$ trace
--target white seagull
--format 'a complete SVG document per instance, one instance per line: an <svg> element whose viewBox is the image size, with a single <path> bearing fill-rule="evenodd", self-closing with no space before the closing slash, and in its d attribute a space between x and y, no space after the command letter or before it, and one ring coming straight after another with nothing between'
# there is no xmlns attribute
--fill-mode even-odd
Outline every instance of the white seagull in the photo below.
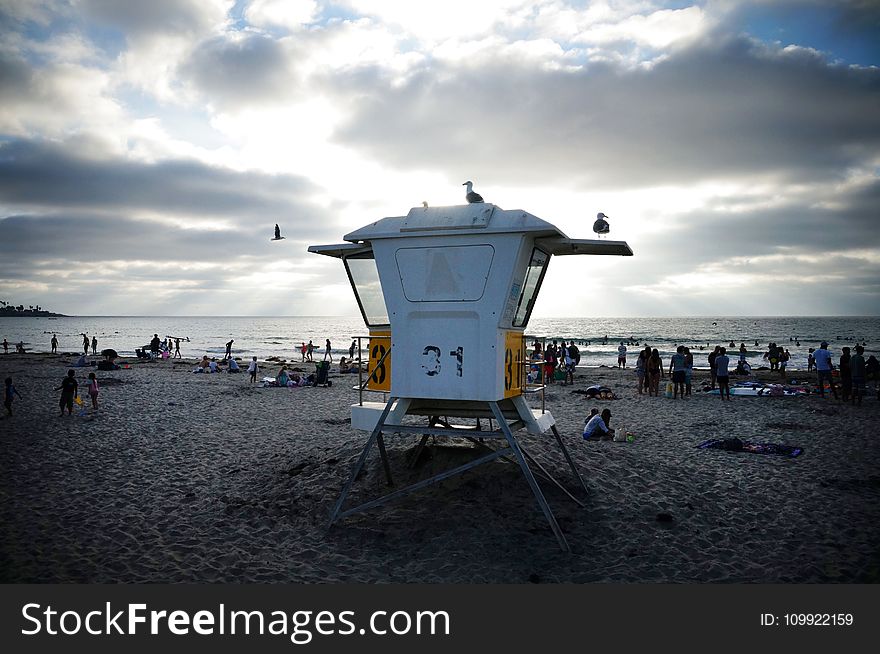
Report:
<svg viewBox="0 0 880 654"><path fill-rule="evenodd" d="M607 235L610 231L610 226L607 220L608 217L603 213L601 212L597 214L597 218L593 225L593 231L598 235L606 234Z"/></svg>
<svg viewBox="0 0 880 654"><path fill-rule="evenodd" d="M483 203L484 201L483 197L479 194L472 190L473 184L470 180L461 185L467 186L466 197L468 203Z"/></svg>

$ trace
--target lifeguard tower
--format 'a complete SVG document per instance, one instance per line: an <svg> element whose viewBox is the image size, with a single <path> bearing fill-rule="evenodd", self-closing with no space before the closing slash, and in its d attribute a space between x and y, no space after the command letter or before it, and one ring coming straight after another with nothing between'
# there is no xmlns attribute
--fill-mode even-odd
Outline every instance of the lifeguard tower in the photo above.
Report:
<svg viewBox="0 0 880 654"><path fill-rule="evenodd" d="M551 431L581 487L586 488L547 410L530 408L525 400L528 360L526 355L525 330L552 255L633 255L630 247L623 241L571 239L547 221L520 210L504 210L488 202L460 206L412 208L406 216L384 218L345 235L343 244L310 246L308 251L341 258L370 334L367 380L360 387L388 394L385 402L360 402L352 406L352 427L371 433L335 506L330 522L381 504L500 457L517 462L563 550L569 547L528 463L536 467L539 476L557 485L580 504L546 469L523 449L515 434L523 429L536 437ZM373 445L377 444L389 485L394 485L383 439L384 434L421 434L420 451L430 436L461 436L483 444L485 439L498 439L503 445L463 465L344 511L343 507ZM454 418L477 419L476 426L452 425ZM405 416L427 417L427 425L404 421ZM490 430L482 429L479 420L489 418Z"/></svg>

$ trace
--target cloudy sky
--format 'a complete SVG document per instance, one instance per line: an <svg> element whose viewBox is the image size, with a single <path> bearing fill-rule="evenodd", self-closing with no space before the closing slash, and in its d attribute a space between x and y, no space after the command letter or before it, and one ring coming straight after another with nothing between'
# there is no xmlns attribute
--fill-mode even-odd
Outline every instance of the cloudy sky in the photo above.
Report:
<svg viewBox="0 0 880 654"><path fill-rule="evenodd" d="M880 4L874 0L708 0L701 2L535 0L236 0L0 0L0 297L79 315L358 315L340 262L305 252L308 244L340 242L343 234L385 216L402 215L425 200L435 206L462 203L465 179L488 200L506 209L524 209L555 224L571 237L588 238L598 210L611 216L612 238L629 241L635 257L564 257L552 261L535 316L770 315L880 314ZM269 242L276 221L288 239Z"/></svg>

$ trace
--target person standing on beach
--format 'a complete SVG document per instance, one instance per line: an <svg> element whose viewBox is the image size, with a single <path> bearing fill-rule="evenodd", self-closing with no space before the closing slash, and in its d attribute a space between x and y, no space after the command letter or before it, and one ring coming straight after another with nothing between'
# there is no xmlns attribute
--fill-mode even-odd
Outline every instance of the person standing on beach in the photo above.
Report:
<svg viewBox="0 0 880 654"><path fill-rule="evenodd" d="M234 339L231 339L230 341L226 343L226 352L224 356L224 360L232 358L232 353L231 353L233 342L234 344Z"/></svg>
<svg viewBox="0 0 880 654"><path fill-rule="evenodd" d="M354 353L357 348L357 344L355 339L352 339L352 343L350 344L349 351L349 359L353 360L354 358Z"/></svg>
<svg viewBox="0 0 880 654"><path fill-rule="evenodd" d="M646 367L646 355L644 350L640 350L635 366L635 371L637 376L638 392L639 396L643 394L643 388L645 383Z"/></svg>
<svg viewBox="0 0 880 654"><path fill-rule="evenodd" d="M88 355L90 341L87 335L88 334L83 333L83 352Z"/></svg>
<svg viewBox="0 0 880 654"><path fill-rule="evenodd" d="M307 348L307 360L309 361L313 361L313 354L315 347L311 339L308 343Z"/></svg>
<svg viewBox="0 0 880 654"><path fill-rule="evenodd" d="M54 333L50 342L51 346L51 353L53 354L57 354L57 350L58 342L56 335Z"/></svg>
<svg viewBox="0 0 880 654"><path fill-rule="evenodd" d="M253 356L251 361L247 370L250 376L250 382L255 384L257 374L259 370L257 362L257 357Z"/></svg>
<svg viewBox="0 0 880 654"><path fill-rule="evenodd" d="M13 416L12 407L14 396L17 395L21 399L22 397L18 391L13 385L13 381L11 377L7 377L5 380L4 405L10 418Z"/></svg>
<svg viewBox="0 0 880 654"><path fill-rule="evenodd" d="M8 349L9 345L7 340L5 337L3 341L4 354L8 354Z"/></svg>
<svg viewBox="0 0 880 654"><path fill-rule="evenodd" d="M671 357L669 368L669 373L672 378L674 392L673 399L678 398L680 393L681 398L684 399L685 389L685 374L686 366L685 361L684 346L679 345L676 350L676 354Z"/></svg>
<svg viewBox="0 0 880 654"><path fill-rule="evenodd" d="M717 372L716 363L717 356L719 355L721 348L720 346L716 346L712 352L708 356L708 362L710 367L710 371L711 389L714 390L716 385Z"/></svg>
<svg viewBox="0 0 880 654"><path fill-rule="evenodd" d="M846 346L842 348L842 354L839 360L839 376L841 384L841 398L843 402L847 402L852 394L851 361L850 348Z"/></svg>
<svg viewBox="0 0 880 654"><path fill-rule="evenodd" d="M150 342L150 347L153 357L154 358L158 358L159 352L161 342L159 338L158 339L158 334L154 334L153 338Z"/></svg>
<svg viewBox="0 0 880 654"><path fill-rule="evenodd" d="M91 344L93 355L97 355L97 351L98 339L94 335L91 340Z"/></svg>
<svg viewBox="0 0 880 654"><path fill-rule="evenodd" d="M618 350L618 368L626 368L626 360L627 348L623 341L621 341Z"/></svg>
<svg viewBox="0 0 880 654"><path fill-rule="evenodd" d="M653 348L647 362L647 368L649 379L649 395L659 396L659 382L663 372L662 360L660 356L657 348Z"/></svg>
<svg viewBox="0 0 880 654"><path fill-rule="evenodd" d="M98 409L98 404L97 397L98 399L99 390L96 375L93 371L88 375L89 383L88 381L87 391L90 398L92 402L93 409Z"/></svg>
<svg viewBox="0 0 880 654"><path fill-rule="evenodd" d="M690 396L692 392L692 382L691 384L693 369L693 355L688 347L684 346L685 364L685 387L686 395Z"/></svg>
<svg viewBox="0 0 880 654"><path fill-rule="evenodd" d="M832 376L833 365L832 360L832 356L828 348L828 343L823 341L818 349L815 350L813 354L817 373L819 392L820 396L824 398L824 383L827 380L835 400L839 399L836 390Z"/></svg>
<svg viewBox="0 0 880 654"><path fill-rule="evenodd" d="M300 348L302 360L304 363L306 360L307 347L305 343L305 342L302 342L301 348Z"/></svg>
<svg viewBox="0 0 880 654"><path fill-rule="evenodd" d="M328 339L326 339L325 346L325 350L324 361L327 361L329 358L329 362L333 362L331 351L331 341Z"/></svg>
<svg viewBox="0 0 880 654"><path fill-rule="evenodd" d="M729 375L729 358L726 354L726 348L720 347L719 355L714 359L716 370L716 378L718 385L722 402L725 398L725 394L728 401L730 400Z"/></svg>
<svg viewBox="0 0 880 654"><path fill-rule="evenodd" d="M174 339L175 343L175 352L173 358L182 358L180 351L180 341L179 337Z"/></svg>
<svg viewBox="0 0 880 654"><path fill-rule="evenodd" d="M864 348L860 345L855 345L855 353L850 360L850 372L852 392L852 405L861 405L861 401L866 389L866 363L863 356Z"/></svg>
<svg viewBox="0 0 880 654"><path fill-rule="evenodd" d="M75 376L75 371L71 368L65 377L62 381L60 386L54 389L55 391L62 390L59 404L61 411L60 415L64 416L64 409L67 408L69 415L72 415L72 410L74 398L78 396L78 385Z"/></svg>

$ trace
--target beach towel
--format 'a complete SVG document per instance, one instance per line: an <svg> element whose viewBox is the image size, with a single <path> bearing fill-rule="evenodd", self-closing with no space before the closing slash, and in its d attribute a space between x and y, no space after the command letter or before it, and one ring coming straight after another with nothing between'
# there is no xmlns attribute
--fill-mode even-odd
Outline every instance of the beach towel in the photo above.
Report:
<svg viewBox="0 0 880 654"><path fill-rule="evenodd" d="M796 457L803 453L803 448L783 444L765 443L760 443L744 441L737 438L731 439L709 439L696 446L701 449L719 449L731 451L738 451L762 454L768 454L784 456L792 458Z"/></svg>

